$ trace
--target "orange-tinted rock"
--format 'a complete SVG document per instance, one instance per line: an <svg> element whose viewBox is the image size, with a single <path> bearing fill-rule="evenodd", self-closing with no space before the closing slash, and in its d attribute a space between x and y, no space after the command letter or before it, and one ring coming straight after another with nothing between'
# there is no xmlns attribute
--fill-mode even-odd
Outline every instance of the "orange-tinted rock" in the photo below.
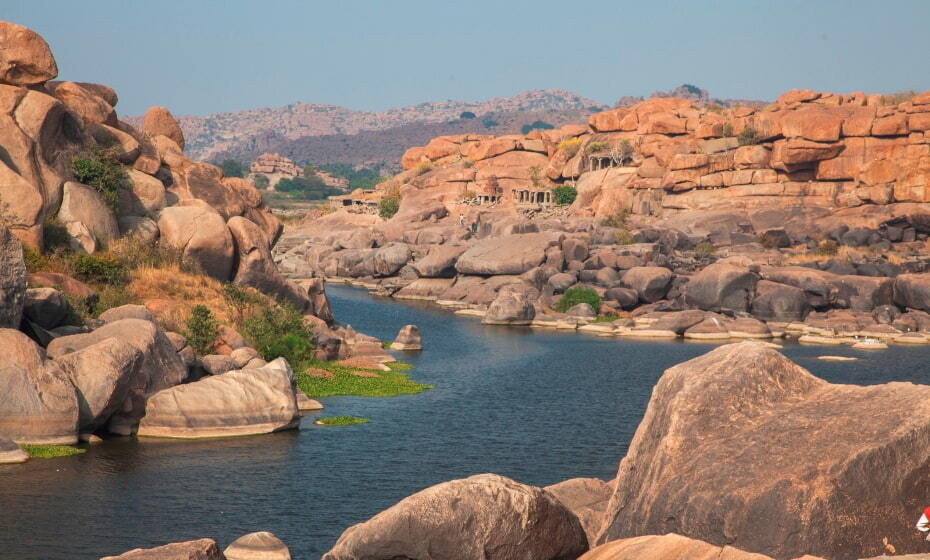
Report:
<svg viewBox="0 0 930 560"><path fill-rule="evenodd" d="M767 166L771 158L771 151L760 145L751 145L749 146L742 146L736 149L734 155L734 165L738 168L754 168Z"/></svg>
<svg viewBox="0 0 930 560"><path fill-rule="evenodd" d="M428 160L425 147L412 147L406 150L401 159L401 164L404 170L412 169L424 160Z"/></svg>
<svg viewBox="0 0 930 560"><path fill-rule="evenodd" d="M686 121L683 119L668 113L657 113L647 117L640 125L636 132L643 134L665 134L669 135L676 134L683 134L687 132L686 127Z"/></svg>
<svg viewBox="0 0 930 560"><path fill-rule="evenodd" d="M476 143L468 150L463 154L475 161L483 160L497 156L516 149L516 142L511 139L501 138L482 141ZM434 159L431 154L427 152L428 157ZM430 149L428 144L427 149Z"/></svg>
<svg viewBox="0 0 930 560"><path fill-rule="evenodd" d="M930 130L930 112L925 112L921 113L913 113L908 116L908 127L911 132L919 131L926 131Z"/></svg>
<svg viewBox="0 0 930 560"><path fill-rule="evenodd" d="M48 45L42 37L30 29L10 22L0 21L0 83L25 86L39 84L55 78L58 73L57 65Z"/></svg>
<svg viewBox="0 0 930 560"><path fill-rule="evenodd" d="M460 146L443 138L436 138L429 142L425 148L426 156L431 160L435 160L458 153Z"/></svg>
<svg viewBox="0 0 930 560"><path fill-rule="evenodd" d="M842 136L870 136L872 127L875 116L875 107L851 107L845 109L846 115L842 125Z"/></svg>
<svg viewBox="0 0 930 560"><path fill-rule="evenodd" d="M894 136L907 134L908 130L907 123L907 114L892 114L892 115L877 119L873 122L871 134L875 136Z"/></svg>
<svg viewBox="0 0 930 560"><path fill-rule="evenodd" d="M772 168L789 171L793 168L800 167L835 157L842 149L842 144L827 144L795 138L774 142L771 162Z"/></svg>
<svg viewBox="0 0 930 560"><path fill-rule="evenodd" d="M670 159L668 167L671 170L677 170L697 168L707 165L709 159L706 154L683 154L676 154Z"/></svg>
<svg viewBox="0 0 930 560"><path fill-rule="evenodd" d="M833 142L839 140L843 119L834 112L812 107L806 107L794 111L788 112L781 120L783 135L789 138L798 137L813 141L826 142Z"/></svg>
<svg viewBox="0 0 930 560"><path fill-rule="evenodd" d="M796 103L812 101L820 97L821 93L810 90L794 89L779 95L775 102L779 104L786 105Z"/></svg>
<svg viewBox="0 0 930 560"><path fill-rule="evenodd" d="M74 82L51 82L45 87L51 94L61 101L72 111L82 118L85 123L92 124L105 124L116 127L117 121L116 113L109 103L94 92Z"/></svg>
<svg viewBox="0 0 930 560"><path fill-rule="evenodd" d="M183 133L177 121L168 109L164 107L156 106L148 109L143 117L142 130L152 136L162 135L171 139L183 150L185 142Z"/></svg>
<svg viewBox="0 0 930 560"><path fill-rule="evenodd" d="M593 114L589 118L588 122L590 127L597 132L610 132L622 130L621 124L624 118L630 111L624 107Z"/></svg>

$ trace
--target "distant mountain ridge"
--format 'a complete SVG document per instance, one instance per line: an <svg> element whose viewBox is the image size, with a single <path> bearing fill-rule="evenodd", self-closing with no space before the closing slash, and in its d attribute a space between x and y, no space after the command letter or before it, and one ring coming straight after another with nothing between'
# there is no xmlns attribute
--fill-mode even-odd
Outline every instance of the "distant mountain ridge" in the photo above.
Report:
<svg viewBox="0 0 930 560"><path fill-rule="evenodd" d="M218 154L228 151L241 152L239 145L270 133L279 138L290 139L328 135L355 135L370 131L383 131L415 124L439 124L457 120L464 111L472 112L480 118L489 114L496 115L538 111L549 112L590 113L608 108L605 104L565 90L549 89L525 91L511 97L499 97L481 101L448 101L428 102L378 112L358 111L334 105L300 102L277 108L267 108L221 113L204 116L182 116L177 118L185 134L187 154L197 159L214 160ZM128 117L127 122L140 121L140 117Z"/></svg>
<svg viewBox="0 0 930 560"><path fill-rule="evenodd" d="M280 153L300 164L348 163L357 166L380 167L390 171L399 171L400 157L408 147L426 144L432 138L442 135L469 133L499 136L518 132L533 125L558 127L572 123L583 123L593 113L608 109L608 105L566 90L526 90L511 97L498 97L482 101L436 101L379 111L359 111L333 105L300 102L277 108L266 108L220 113L203 116L180 116L178 120L185 134L187 154L197 160L218 161L228 158L249 162L264 152ZM762 106L762 101L712 98L708 91L689 84L665 92L657 91L650 97L684 97L701 106L715 104L727 107L735 105ZM615 106L629 106L646 98L626 96L617 101ZM141 117L127 117L126 121L137 126L141 124ZM460 118L465 113L472 113L475 118Z"/></svg>

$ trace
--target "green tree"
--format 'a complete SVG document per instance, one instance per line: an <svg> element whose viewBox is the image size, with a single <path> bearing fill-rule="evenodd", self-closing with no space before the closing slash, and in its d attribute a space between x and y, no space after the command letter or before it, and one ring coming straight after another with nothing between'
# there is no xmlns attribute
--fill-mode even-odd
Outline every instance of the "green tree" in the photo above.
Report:
<svg viewBox="0 0 930 560"><path fill-rule="evenodd" d="M119 196L119 191L129 187L129 178L124 168L117 159L115 149L95 146L72 160L72 170L76 180L93 188L99 193L107 205L115 212Z"/></svg>
<svg viewBox="0 0 930 560"><path fill-rule="evenodd" d="M385 219L389 219L397 213L399 209L399 199L396 197L383 197L379 204L379 216Z"/></svg>
<svg viewBox="0 0 930 560"><path fill-rule="evenodd" d="M524 125L521 129L521 134L527 134L533 130L546 130L555 129L554 125L540 120L538 120L530 124Z"/></svg>
<svg viewBox="0 0 930 560"><path fill-rule="evenodd" d="M568 205L572 204L577 196L577 188L567 185L562 185L554 188L553 192L556 204L560 206Z"/></svg>
<svg viewBox="0 0 930 560"><path fill-rule="evenodd" d="M575 286L566 290L561 299L556 303L555 307L556 311L564 313L576 305L583 303L588 303L596 313L600 307L601 299L599 295L592 289L580 286Z"/></svg>
<svg viewBox="0 0 930 560"><path fill-rule="evenodd" d="M239 160L231 159L224 159L219 165L225 177L237 177L241 178L245 176L248 170L245 164Z"/></svg>
<svg viewBox="0 0 930 560"><path fill-rule="evenodd" d="M217 330L218 324L208 307L201 305L197 305L192 308L191 316L186 320L186 335L188 343L195 352L199 355L204 355L209 351L217 335Z"/></svg>
<svg viewBox="0 0 930 560"><path fill-rule="evenodd" d="M462 119L472 119L476 118L476 114L470 111L464 111L460 114L459 118Z"/></svg>
<svg viewBox="0 0 930 560"><path fill-rule="evenodd" d="M253 185L258 189L262 190L266 190L269 186L270 182L266 175L259 174L254 176L253 181Z"/></svg>

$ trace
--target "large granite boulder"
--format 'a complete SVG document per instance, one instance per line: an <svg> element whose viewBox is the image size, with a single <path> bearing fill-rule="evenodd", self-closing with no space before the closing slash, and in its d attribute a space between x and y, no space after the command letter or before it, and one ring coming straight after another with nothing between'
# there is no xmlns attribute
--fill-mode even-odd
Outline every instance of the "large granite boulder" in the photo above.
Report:
<svg viewBox="0 0 930 560"><path fill-rule="evenodd" d="M285 359L279 358L261 368L232 371L160 391L147 399L146 412L139 425L138 436L180 438L199 438L237 436L267 433L299 427L300 415L296 402L293 372Z"/></svg>
<svg viewBox="0 0 930 560"><path fill-rule="evenodd" d="M375 276L383 277L392 276L405 266L412 256L409 246L403 243L391 243L376 250L373 259L373 264Z"/></svg>
<svg viewBox="0 0 930 560"><path fill-rule="evenodd" d="M435 245L430 248L426 256L412 263L412 266L420 277L429 278L451 278L455 276L456 272L455 265L458 259L468 248L467 246L439 245Z"/></svg>
<svg viewBox="0 0 930 560"><path fill-rule="evenodd" d="M292 560L288 547L273 533L263 531L246 534L235 540L223 551L227 560Z"/></svg>
<svg viewBox="0 0 930 560"><path fill-rule="evenodd" d="M408 497L367 521L347 529L322 560L347 560L408 558L420 560L456 559L464 560L566 560L575 558L588 549L586 537L578 519L554 497L542 489L521 484L499 475L482 474L433 486Z"/></svg>
<svg viewBox="0 0 930 560"><path fill-rule="evenodd" d="M111 416L129 399L143 360L142 352L127 342L114 338L108 338L100 342L57 358L55 362L67 376L77 391L79 407L79 417L78 428L80 433L91 433L106 425Z"/></svg>
<svg viewBox="0 0 930 560"><path fill-rule="evenodd" d="M671 533L664 535L650 535L612 541L592 549L583 555L577 560L740 560L772 560L770 556L747 552L728 546L717 546L701 541ZM803 560L818 560L808 556Z"/></svg>
<svg viewBox="0 0 930 560"><path fill-rule="evenodd" d="M0 21L0 69L0 83L21 86L28 86L42 83L55 78L58 73L57 65L48 45L42 37L30 29L7 21Z"/></svg>
<svg viewBox="0 0 930 560"><path fill-rule="evenodd" d="M325 290L325 281L321 278L311 278L301 282L301 287L305 289L310 305L304 312L322 320L328 325L332 325L335 320Z"/></svg>
<svg viewBox="0 0 930 560"><path fill-rule="evenodd" d="M496 297L490 304L482 322L489 324L529 325L535 317L535 308L530 299L529 289L524 284L511 284L501 288Z"/></svg>
<svg viewBox="0 0 930 560"><path fill-rule="evenodd" d="M147 549L135 549L116 556L108 556L99 560L227 560L224 555L217 546L216 542L211 539L199 539L197 540L174 543Z"/></svg>
<svg viewBox="0 0 930 560"><path fill-rule="evenodd" d="M594 478L574 478L543 488L553 495L578 518L588 538L589 543L593 546L604 520L604 514L613 491L610 484L602 480Z"/></svg>
<svg viewBox="0 0 930 560"><path fill-rule="evenodd" d="M61 325L69 313L70 307L67 301L59 291L53 288L42 287L27 289L23 310L23 314L26 319L44 329L52 329Z"/></svg>
<svg viewBox="0 0 930 560"><path fill-rule="evenodd" d="M758 276L747 269L739 266L726 263L716 263L706 267L691 277L685 288L685 300L688 305L707 311L748 311L754 295Z"/></svg>
<svg viewBox="0 0 930 560"><path fill-rule="evenodd" d="M923 311L930 311L930 274L925 273L923 274L902 274L896 277L894 283L894 302L898 305L904 308L917 309Z"/></svg>
<svg viewBox="0 0 930 560"><path fill-rule="evenodd" d="M132 377L129 396L111 418L107 428L114 433L125 435L131 434L138 420L145 412L145 400L147 396L166 388L180 384L187 378L188 372L187 368L163 330L151 321L139 319L124 319L108 323L89 333L79 334L57 338L48 345L48 356L56 359L99 343L107 339L112 338L128 343L143 354L142 360Z"/></svg>
<svg viewBox="0 0 930 560"><path fill-rule="evenodd" d="M229 280L233 271L234 247L233 238L222 216L210 206L175 206L163 209L159 215L158 224L162 241L169 245L183 250L184 256L197 263L206 274L221 281Z"/></svg>
<svg viewBox="0 0 930 560"><path fill-rule="evenodd" d="M159 106L153 106L147 110L143 117L142 130L153 138L159 135L167 137L173 141L183 150L185 146L185 141L182 129L172 114L167 108Z"/></svg>
<svg viewBox="0 0 930 560"><path fill-rule="evenodd" d="M61 101L73 112L79 116L85 124L106 124L114 127L117 123L117 116L112 104L102 97L87 84L83 84L67 81L59 81L46 83L46 90L55 97Z"/></svg>
<svg viewBox="0 0 930 560"><path fill-rule="evenodd" d="M638 266L628 269L621 280L622 286L636 291L641 301L648 303L659 301L666 296L672 280L672 271L666 268L655 266Z"/></svg>
<svg viewBox="0 0 930 560"><path fill-rule="evenodd" d="M70 230L71 223L80 223L92 234L94 242L94 248L104 248L120 237L120 233L116 219L112 211L94 188L77 182L69 181L64 184L62 201L58 214L58 220ZM79 251L82 247L73 243L72 247ZM83 248L85 252L94 252L87 250Z"/></svg>
<svg viewBox="0 0 930 560"><path fill-rule="evenodd" d="M72 385L65 374L54 361L47 360L43 349L21 332L11 329L0 329L0 346L3 350L3 357L0 361L0 415L0 433L18 443L49 444L72 444L77 442L78 412L78 398Z"/></svg>
<svg viewBox="0 0 930 560"><path fill-rule="evenodd" d="M812 553L843 560L882 553L884 536L903 553L922 550L922 541L913 538L913 517L930 491L926 470L930 457L930 387L898 382L864 387L831 384L817 378L772 349L753 341L728 345L667 370L657 384L644 417L622 462L599 542L642 535L673 532L717 545L726 544L783 559Z"/></svg>
<svg viewBox="0 0 930 560"><path fill-rule="evenodd" d="M0 327L18 328L22 317L26 291L26 269L23 258L22 245L9 229L0 224Z"/></svg>
<svg viewBox="0 0 930 560"><path fill-rule="evenodd" d="M457 271L462 274L483 275L518 275L538 266L544 262L548 247L560 244L561 235L548 232L510 235L488 238L477 243L460 255L455 265Z"/></svg>
<svg viewBox="0 0 930 560"><path fill-rule="evenodd" d="M249 286L290 304L299 311L305 311L310 305L307 293L292 281L285 278L276 267L271 254L269 241L260 227L246 218L237 216L230 219L227 224L235 245L238 257L233 283Z"/></svg>
<svg viewBox="0 0 930 560"><path fill-rule="evenodd" d="M751 305L751 312L755 317L767 321L780 321L785 322L802 321L810 310L810 306L803 290L795 287L765 280L761 280L756 285L755 293Z"/></svg>

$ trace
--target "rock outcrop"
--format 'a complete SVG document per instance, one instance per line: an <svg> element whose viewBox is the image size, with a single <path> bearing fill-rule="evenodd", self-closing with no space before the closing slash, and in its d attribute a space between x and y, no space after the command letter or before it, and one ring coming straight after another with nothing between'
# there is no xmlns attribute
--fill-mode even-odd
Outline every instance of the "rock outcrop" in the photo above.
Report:
<svg viewBox="0 0 930 560"><path fill-rule="evenodd" d="M33 31L25 27L9 22L0 22L0 44L4 47L0 57L0 83L18 86L28 86L42 83L55 78L58 73L58 69L49 47L43 38Z"/></svg>
<svg viewBox="0 0 930 560"><path fill-rule="evenodd" d="M581 556L578 560L755 560L772 560L770 556L746 552L730 546L719 547L708 543L674 534L651 535L618 540L594 548ZM818 560L812 557L805 557L804 560Z"/></svg>
<svg viewBox="0 0 930 560"><path fill-rule="evenodd" d="M6 226L0 225L0 327L17 328L21 320L25 302L26 284L26 270L23 258L22 248L19 241Z"/></svg>
<svg viewBox="0 0 930 560"><path fill-rule="evenodd" d="M543 488L553 495L579 519L591 545L594 546L599 532L604 520L604 514L613 490L610 484L602 480L593 478L574 478Z"/></svg>
<svg viewBox="0 0 930 560"><path fill-rule="evenodd" d="M323 556L324 560L352 560L360 558L415 558L422 560L453 558L461 560L550 560L575 558L587 550L587 539L576 517L549 493L538 488L527 486L497 475L483 474L439 484L412 495L367 521L347 529L330 552Z"/></svg>
<svg viewBox="0 0 930 560"><path fill-rule="evenodd" d="M14 442L6 438L0 437L0 464L22 463L28 460L29 456L21 447Z"/></svg>
<svg viewBox="0 0 930 560"><path fill-rule="evenodd" d="M288 547L272 533L263 531L251 533L240 537L231 543L223 552L227 560L292 560Z"/></svg>
<svg viewBox="0 0 930 560"><path fill-rule="evenodd" d="M404 325L400 330L391 345L391 349L404 351L423 350L419 328L415 325Z"/></svg>
<svg viewBox="0 0 930 560"><path fill-rule="evenodd" d="M119 410L110 419L107 428L114 433L126 435L132 433L139 419L145 414L146 408L145 402L149 395L184 382L188 374L187 368L162 329L151 321L130 318L107 323L89 333L58 337L49 344L47 350L50 357L57 359L98 344L112 338L130 345L142 353L142 359L132 371L128 398L119 406ZM120 368L115 368L109 382L115 382L115 377Z"/></svg>
<svg viewBox="0 0 930 560"><path fill-rule="evenodd" d="M195 382L166 389L156 393L147 399L144 417L139 424L138 436L178 438L224 437L266 433L298 427L300 416L296 401L293 373L286 360L280 358L260 368L233 371L205 378Z"/></svg>
<svg viewBox="0 0 930 560"><path fill-rule="evenodd" d="M217 546L216 542L211 539L200 539L196 540L174 543L147 549L135 549L119 555L101 558L101 560L226 560L224 555Z"/></svg>
<svg viewBox="0 0 930 560"><path fill-rule="evenodd" d="M4 388L0 393L0 433L18 443L47 444L72 444L77 442L78 414L78 399L73 386L66 375L55 361L46 359L45 351L23 333L10 329L0 329L0 346L3 350L3 358L0 362L0 384Z"/></svg>
<svg viewBox="0 0 930 560"><path fill-rule="evenodd" d="M843 560L882 553L885 536L901 552L915 552L920 545L912 536L911 519L930 489L924 473L930 456L930 388L901 382L864 387L831 384L816 378L775 351L757 343L746 342L723 347L667 370L656 386L644 417L621 464L599 542L642 535L672 533L786 559L808 553Z"/></svg>

